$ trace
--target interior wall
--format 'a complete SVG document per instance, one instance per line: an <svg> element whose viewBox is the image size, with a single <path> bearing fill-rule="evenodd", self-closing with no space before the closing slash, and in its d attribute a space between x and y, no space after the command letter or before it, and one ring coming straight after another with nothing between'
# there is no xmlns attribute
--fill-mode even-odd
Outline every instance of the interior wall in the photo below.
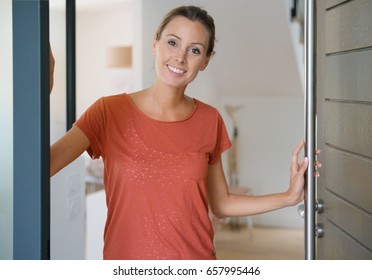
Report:
<svg viewBox="0 0 372 280"><path fill-rule="evenodd" d="M12 0L2 0L0 3L0 47L1 45L0 59L0 124L1 146L3 147L0 151L0 175L1 179L0 184L0 259L13 259L13 168L13 102L12 47Z"/></svg>

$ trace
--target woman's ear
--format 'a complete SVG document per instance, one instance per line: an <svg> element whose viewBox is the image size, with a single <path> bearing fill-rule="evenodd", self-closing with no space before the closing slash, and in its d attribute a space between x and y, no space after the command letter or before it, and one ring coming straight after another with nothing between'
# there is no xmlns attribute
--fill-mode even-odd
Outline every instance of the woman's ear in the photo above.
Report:
<svg viewBox="0 0 372 280"><path fill-rule="evenodd" d="M200 71L204 71L207 67L209 63L211 56L208 56L205 60L205 61L200 68Z"/></svg>
<svg viewBox="0 0 372 280"><path fill-rule="evenodd" d="M156 31L153 38L152 51L153 55L157 54L156 53L157 36L157 32Z"/></svg>

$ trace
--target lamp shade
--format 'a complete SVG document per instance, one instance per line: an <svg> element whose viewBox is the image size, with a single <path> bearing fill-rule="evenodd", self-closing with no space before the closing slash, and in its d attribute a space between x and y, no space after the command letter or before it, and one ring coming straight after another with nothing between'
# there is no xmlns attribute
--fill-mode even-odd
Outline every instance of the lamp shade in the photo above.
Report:
<svg viewBox="0 0 372 280"><path fill-rule="evenodd" d="M132 66L132 47L128 46L118 46L116 47L112 47L108 48L107 53L107 67L127 68Z"/></svg>

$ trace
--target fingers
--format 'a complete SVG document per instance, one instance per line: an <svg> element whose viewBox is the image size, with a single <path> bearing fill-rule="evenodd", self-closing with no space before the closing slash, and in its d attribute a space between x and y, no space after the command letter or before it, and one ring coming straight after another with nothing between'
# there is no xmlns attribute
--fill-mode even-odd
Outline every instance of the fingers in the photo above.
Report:
<svg viewBox="0 0 372 280"><path fill-rule="evenodd" d="M298 160L298 156L300 152L304 146L305 145L305 141L303 139L297 146L293 152L292 155L292 162L296 162L296 164ZM320 162L319 161L315 161L315 166L320 167L322 166ZM315 151L315 155L318 155L322 152L320 151L322 150L318 149L316 150Z"/></svg>
<svg viewBox="0 0 372 280"><path fill-rule="evenodd" d="M314 163L315 169L316 169L314 173L315 178L316 177L319 177L320 175L319 171L317 170L322 167L322 164L318 161L316 160ZM316 155L319 155L321 152L321 150L317 149L315 152Z"/></svg>
<svg viewBox="0 0 372 280"><path fill-rule="evenodd" d="M320 175L319 171L317 170L322 167L322 165L319 161L315 161L314 166L315 166L315 170L314 175L315 177L319 177Z"/></svg>
<svg viewBox="0 0 372 280"><path fill-rule="evenodd" d="M302 174L304 174L306 171L308 167L309 161L307 157L305 157L300 165L298 163L298 156L305 144L303 140L299 142L299 143L293 152L292 155L291 173L294 174L298 172ZM318 170L322 165L319 161L315 161L314 164L316 171L314 172L314 176L319 177L320 175ZM318 148L316 151L315 149L315 154L318 155L322 152Z"/></svg>
<svg viewBox="0 0 372 280"><path fill-rule="evenodd" d="M304 175L308 167L309 161L307 157L305 157L302 162L300 166L300 168L298 172L299 173L302 175Z"/></svg>
<svg viewBox="0 0 372 280"><path fill-rule="evenodd" d="M294 158L297 162L298 155L303 147L304 146L304 142L302 139L302 142L301 140L295 149L292 154L292 161Z"/></svg>
<svg viewBox="0 0 372 280"><path fill-rule="evenodd" d="M302 175L304 175L308 167L309 161L307 157L305 157L302 162L299 170L297 171ZM315 178L316 177L319 177L320 175L319 171L317 169L314 173ZM321 164L318 162L317 161L314 165L318 168L321 167Z"/></svg>
<svg viewBox="0 0 372 280"><path fill-rule="evenodd" d="M295 149L292 153L291 171L293 175L296 171L297 173L298 165L298 156L304 145L304 141L303 140L299 142L299 143Z"/></svg>

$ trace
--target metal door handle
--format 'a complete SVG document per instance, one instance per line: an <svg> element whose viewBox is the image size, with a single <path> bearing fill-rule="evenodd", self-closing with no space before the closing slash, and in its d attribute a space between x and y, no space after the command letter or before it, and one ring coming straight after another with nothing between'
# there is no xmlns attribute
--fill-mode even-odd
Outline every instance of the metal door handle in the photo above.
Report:
<svg viewBox="0 0 372 280"><path fill-rule="evenodd" d="M302 204L300 206L299 204L297 211L298 209L298 213L302 219L303 218L305 217L305 206L306 205Z"/></svg>
<svg viewBox="0 0 372 280"><path fill-rule="evenodd" d="M317 199L315 205L315 210L317 213L321 213L324 212L324 204L322 200L321 199ZM300 206L299 204L297 211L298 209L298 213L302 219L303 218L305 217L305 206L306 205L302 204Z"/></svg>
<svg viewBox="0 0 372 280"><path fill-rule="evenodd" d="M315 236L318 238L322 238L324 235L324 228L323 224L318 223L315 227ZM324 206L321 200L318 200L315 206L315 208L318 213L322 213L324 210ZM306 205L302 204L298 206L298 214L302 217L300 218L305 218L305 206Z"/></svg>
<svg viewBox="0 0 372 280"><path fill-rule="evenodd" d="M323 213L324 211L324 205L323 200L319 199L316 200L315 209L317 213Z"/></svg>
<svg viewBox="0 0 372 280"><path fill-rule="evenodd" d="M315 234L317 237L318 238L322 238L324 235L324 228L323 224L316 224L315 230Z"/></svg>
<svg viewBox="0 0 372 280"><path fill-rule="evenodd" d="M315 96L315 29L315 0L305 0L305 47L304 51L305 63L305 108L306 112L305 117L305 143L305 155L308 157L309 161L308 169L306 173L305 204L304 219L305 217L305 259L310 260L315 259L315 240L314 236L315 230L315 179L313 175L314 174L315 150L315 124L316 120L315 115L316 111Z"/></svg>

